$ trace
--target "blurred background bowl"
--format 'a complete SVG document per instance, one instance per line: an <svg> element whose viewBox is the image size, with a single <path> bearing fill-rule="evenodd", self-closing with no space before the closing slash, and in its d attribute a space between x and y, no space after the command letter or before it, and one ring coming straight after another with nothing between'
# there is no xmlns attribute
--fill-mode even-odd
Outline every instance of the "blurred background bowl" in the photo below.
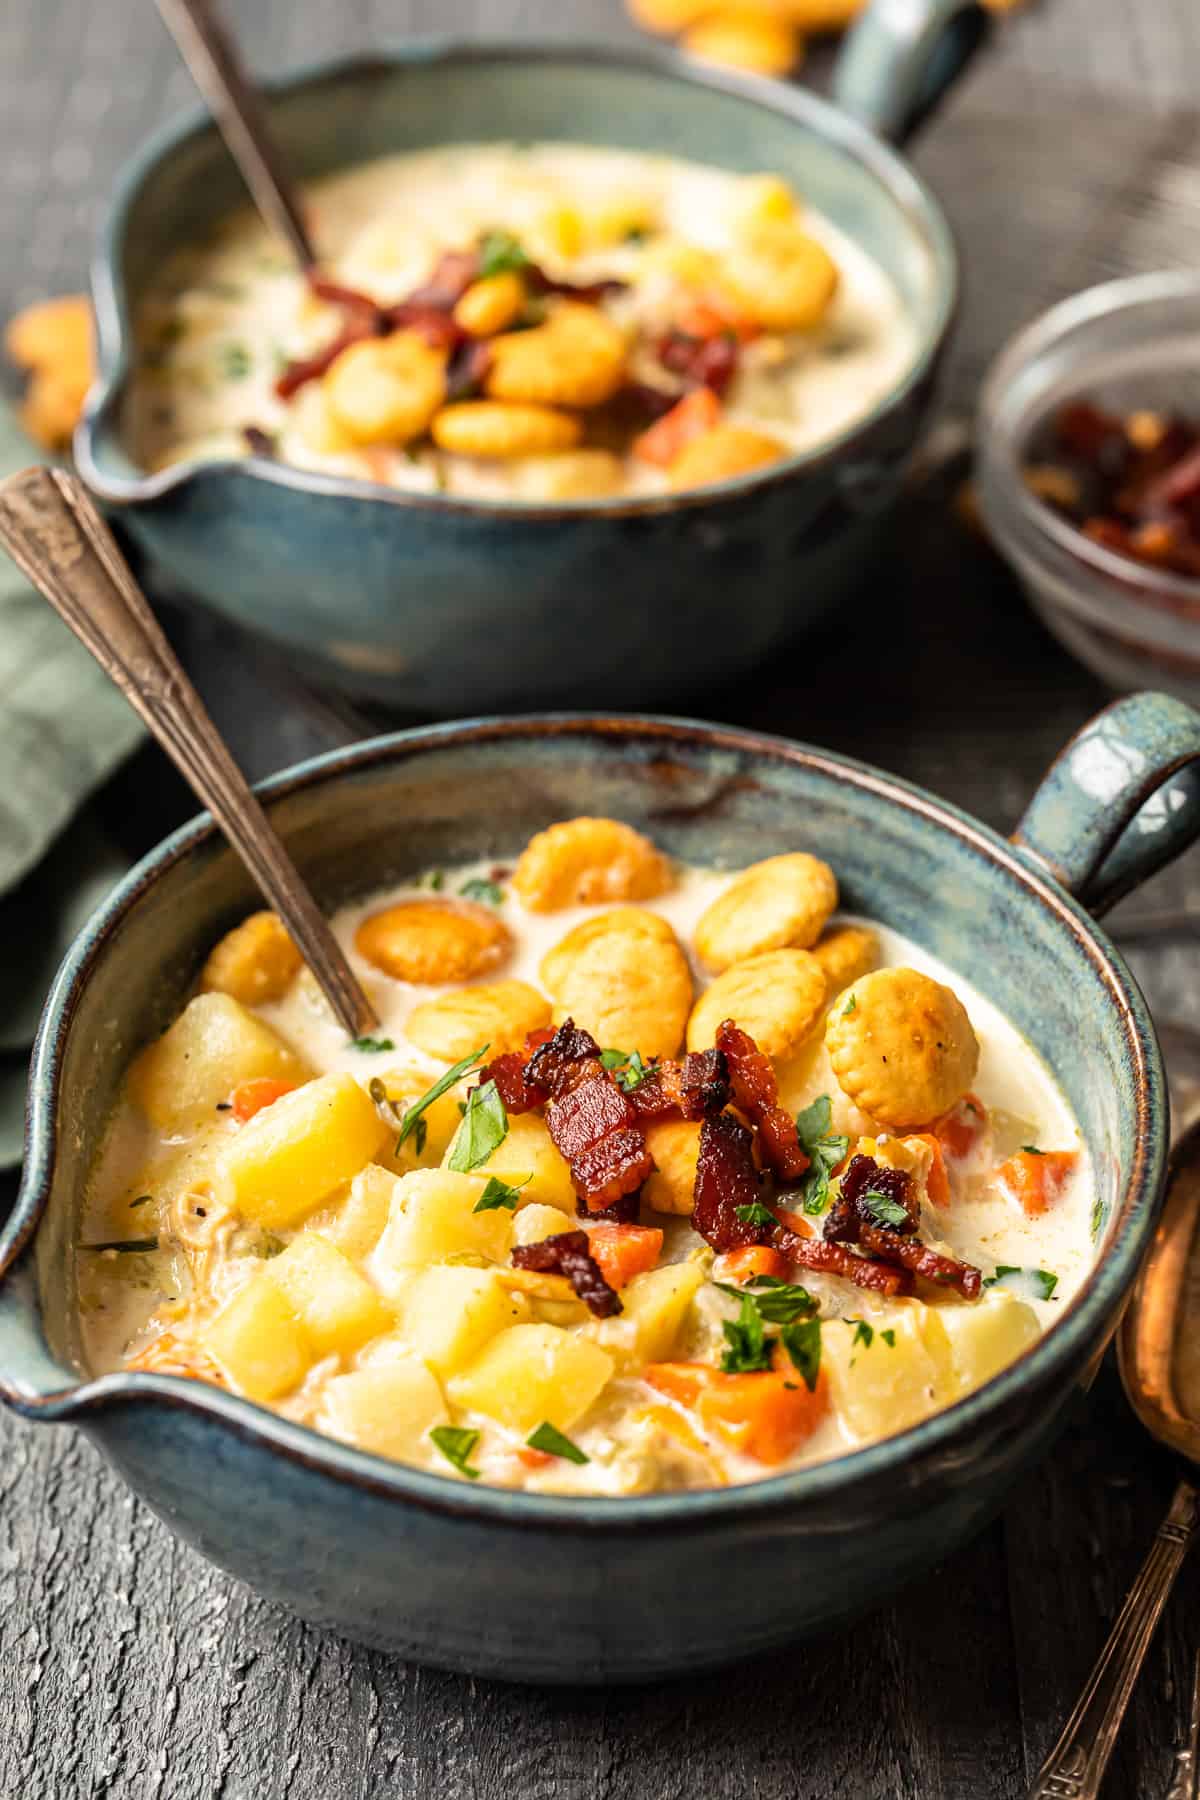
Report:
<svg viewBox="0 0 1200 1800"><path fill-rule="evenodd" d="M937 202L904 161L848 113L796 88L719 73L665 51L411 43L382 56L321 66L270 89L271 123L293 167L306 178L390 152L464 140L557 140L621 146L782 175L874 257L897 286L920 340L911 369L881 403L829 444L706 492L533 506L407 493L260 461L184 464L147 476L122 448L119 416L130 367L130 321L146 283L167 256L245 200L239 179L207 115L195 115L146 146L122 180L94 272L101 376L75 444L81 474L172 586L272 639L317 678L420 714L542 702L639 705L738 674L834 607L862 577L924 418L955 310L959 275L951 236ZM868 59L850 59L855 105L891 122L899 91L945 87L954 70L921 67L935 55L928 20L956 12L954 0L920 0L909 23L925 26L919 57L912 43L865 41Z"/></svg>
<svg viewBox="0 0 1200 1800"><path fill-rule="evenodd" d="M1055 415L1070 402L1086 401L1120 416L1143 411L1200 419L1200 273L1173 271L1134 276L1093 287L1052 308L1014 338L993 364L983 390L978 414L977 463L980 502L990 535L1017 573L1035 610L1059 640L1103 680L1118 690L1154 685L1194 704L1200 701L1200 580L1150 567L1097 544L1034 492L1024 476Z"/></svg>

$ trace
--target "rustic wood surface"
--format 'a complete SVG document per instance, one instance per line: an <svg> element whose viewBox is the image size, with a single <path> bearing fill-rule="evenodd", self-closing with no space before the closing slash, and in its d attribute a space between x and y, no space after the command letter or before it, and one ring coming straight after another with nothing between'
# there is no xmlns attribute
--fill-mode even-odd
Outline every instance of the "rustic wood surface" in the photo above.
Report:
<svg viewBox="0 0 1200 1800"><path fill-rule="evenodd" d="M660 1800L692 1794L786 1800L1004 1800L1021 1795L1078 1688L1169 1497L1170 1471L1141 1436L1107 1367L1052 1460L1026 1479L996 1524L933 1577L848 1633L749 1669L643 1693L531 1692L424 1671L310 1631L208 1567L135 1502L80 1434L0 1420L0 1798L27 1800L208 1800L491 1800ZM961 231L973 280L948 390L952 412L964 416L981 366L1009 329L1057 292L1146 256L1174 256L1196 131L1187 115L1200 62L1200 10L1189 0L1046 0L1013 20L917 153ZM762 680L691 699L692 710L843 748L918 780L1008 829L1053 750L1106 696L1032 622L1005 570L952 519L949 470L910 498L886 579L859 611ZM0 13L1 310L80 282L113 172L148 129L192 98L148 0L8 0ZM559 8L513 0L243 0L232 10L259 67L281 66L413 29L628 34L617 0L576 0ZM170 623L245 765L256 775L367 728L346 706L318 702L206 624L173 614ZM1186 1569L1141 1683L1107 1788L1113 1800L1165 1797L1200 1631L1200 1568ZM106 794L109 823L137 848L190 809L149 751ZM1200 988L1192 943L1138 952L1134 966L1164 1017L1193 1013ZM1200 904L1200 860L1195 853L1135 903Z"/></svg>

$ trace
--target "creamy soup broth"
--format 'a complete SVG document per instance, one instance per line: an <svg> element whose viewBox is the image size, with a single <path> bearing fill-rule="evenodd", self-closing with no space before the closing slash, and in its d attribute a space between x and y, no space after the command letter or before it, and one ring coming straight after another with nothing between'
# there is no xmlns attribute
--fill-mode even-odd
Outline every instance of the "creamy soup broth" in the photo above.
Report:
<svg viewBox="0 0 1200 1800"><path fill-rule="evenodd" d="M652 493L721 479L836 437L893 389L913 363L917 334L891 281L865 251L772 175L745 177L694 162L606 149L551 144L462 146L383 158L311 184L306 203L325 278L385 309L427 290L446 251L476 255L488 292L460 277L433 297L442 310L414 333L471 330L450 349L410 344L412 327L346 353L339 363L280 397L299 364L323 354L362 313L315 293L249 210L170 260L146 293L137 320L138 360L123 424L134 457L151 470L185 460L268 454L294 466L427 493L530 500ZM657 433L649 428L687 395L690 404ZM570 284L572 292L540 292L542 281ZM487 416L449 409L487 402ZM394 408L379 400L397 383Z"/></svg>
<svg viewBox="0 0 1200 1800"><path fill-rule="evenodd" d="M755 950L714 976L712 965L752 939L777 872L753 891L754 922L727 902L748 878L665 864L648 880L618 878L591 904L576 904L530 855L513 870L489 865L439 872L340 911L332 923L381 1017L375 1039L349 1044L307 973L276 960L279 939L247 929L220 945L182 1022L136 1063L91 1187L77 1260L82 1338L91 1369L149 1368L222 1382L315 1429L438 1472L540 1491L624 1493L745 1481L839 1454L913 1424L988 1379L1055 1322L1087 1276L1098 1226L1091 1173L1077 1126L1052 1074L1004 1016L966 982L897 934L832 913L833 883L800 929L813 946ZM478 1064L435 1100L398 1150L396 1125L461 1051L551 1025L566 1009L596 1027L615 1065L658 1030L652 1055L713 1038L698 1007L732 1008L766 1042L789 1022L771 1012L790 983L824 968L826 984L803 1041L771 1060L780 1105L801 1123L812 1166L797 1181L764 1176L754 1199L772 1220L755 1245L723 1250L701 1236L695 1144L711 1126L677 1121L644 1126L658 1167L626 1201L623 1225L588 1212L577 1173L546 1129L560 1101L530 1112L477 1117ZM980 1273L974 1299L920 1276L893 1295L770 1250L777 1234L801 1256L822 1244L856 1156L870 1158L871 1184L907 1194L919 1223L911 1240ZM948 990L972 1043L951 1045L970 1083L940 1120L891 1129L863 1111L858 1051L888 1030L889 996L908 995L912 1021ZM516 1269L522 1247L581 1229L610 1275L622 1310L596 1317L561 1273ZM359 1144L340 1151L297 1115L273 1144L263 1134L308 1092L345 1108L340 1082L360 1109L336 1128ZM459 911L486 942L481 970L469 981L397 978L383 964L431 975L462 950ZM596 1077L637 1099L639 1058ZM889 1194L876 1192L869 1217L908 1229ZM693 1167L679 1176L679 1146L691 1136ZM619 988L626 967L640 969L636 992ZM749 980L766 958L769 994ZM298 1203L285 1199L292 1181L310 1182ZM644 933L630 963L624 930ZM824 1193L813 1172L824 1156L830 1170ZM325 1192L311 1168L329 1157ZM566 888L590 892L568 867ZM241 1044L246 1020L262 1041Z"/></svg>

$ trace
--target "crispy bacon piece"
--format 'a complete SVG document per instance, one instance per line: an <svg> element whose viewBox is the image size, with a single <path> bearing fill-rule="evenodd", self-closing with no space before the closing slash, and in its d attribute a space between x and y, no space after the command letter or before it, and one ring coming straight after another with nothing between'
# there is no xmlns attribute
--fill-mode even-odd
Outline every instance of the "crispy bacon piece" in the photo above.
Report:
<svg viewBox="0 0 1200 1800"><path fill-rule="evenodd" d="M275 393L281 399L290 399L306 384L323 376L343 350L355 343L380 334L378 329L361 317L348 322L341 332L322 349L311 356L288 362L275 383Z"/></svg>
<svg viewBox="0 0 1200 1800"><path fill-rule="evenodd" d="M411 293L401 305L422 307L443 312L451 311L468 288L479 276L479 252L475 248L465 251L446 251L441 254L427 281Z"/></svg>
<svg viewBox="0 0 1200 1800"><path fill-rule="evenodd" d="M717 1047L725 1055L735 1104L757 1127L763 1154L781 1181L790 1182L798 1180L810 1166L810 1160L800 1145L795 1120L778 1105L778 1087L773 1065L749 1035L728 1018L719 1025L716 1034Z"/></svg>
<svg viewBox="0 0 1200 1800"><path fill-rule="evenodd" d="M654 1168L633 1103L602 1064L595 1040L568 1018L529 1058L524 1080L549 1094L546 1122L553 1142L569 1163L575 1189L589 1216L600 1213L615 1219L627 1218L627 1211L608 1211L638 1190Z"/></svg>
<svg viewBox="0 0 1200 1800"><path fill-rule="evenodd" d="M802 1238L781 1225L772 1236L772 1244L783 1252L792 1262L809 1269L840 1275L860 1286L890 1297L911 1292L911 1279L905 1270L861 1255L839 1243L815 1238Z"/></svg>
<svg viewBox="0 0 1200 1800"><path fill-rule="evenodd" d="M317 274L309 276L309 286L316 297L360 317L378 335L384 328L384 309L369 295L342 285Z"/></svg>
<svg viewBox="0 0 1200 1800"><path fill-rule="evenodd" d="M527 1079L532 1083L544 1088L552 1098L566 1091L583 1075L585 1066L594 1061L599 1068L599 1047L589 1033L575 1026L574 1021L568 1018L549 1038L535 1049L527 1065Z"/></svg>
<svg viewBox="0 0 1200 1800"><path fill-rule="evenodd" d="M493 1059L480 1073L480 1085L494 1080L507 1114L524 1113L545 1105L549 1097L547 1090L527 1080L527 1058L519 1052L510 1052Z"/></svg>
<svg viewBox="0 0 1200 1800"><path fill-rule="evenodd" d="M521 273L528 293L535 296L554 295L568 296L584 304L596 304L607 295L625 291L629 284L617 278L608 278L589 283L577 283L549 276L538 264L531 262L522 267Z"/></svg>
<svg viewBox="0 0 1200 1800"><path fill-rule="evenodd" d="M657 358L663 367L680 376L692 386L706 386L719 396L727 389L736 369L738 360L738 343L732 332L708 338L696 338L673 327L659 342L656 349Z"/></svg>
<svg viewBox="0 0 1200 1800"><path fill-rule="evenodd" d="M511 1261L515 1267L540 1272L561 1274L567 1278L578 1297L596 1317L603 1318L619 1314L623 1309L619 1297L606 1280L589 1247L588 1234L582 1230L557 1234L534 1244L513 1248Z"/></svg>
<svg viewBox="0 0 1200 1800"><path fill-rule="evenodd" d="M667 1060L656 1063L630 1096L639 1117L649 1119L678 1118L695 1122L721 1111L730 1099L730 1085L726 1058L719 1049L688 1053L681 1063Z"/></svg>
<svg viewBox="0 0 1200 1800"><path fill-rule="evenodd" d="M762 1203L762 1178L754 1163L752 1133L728 1113L722 1113L702 1123L694 1193L693 1228L715 1249L722 1252L762 1242L768 1227L737 1217L737 1209Z"/></svg>
<svg viewBox="0 0 1200 1800"><path fill-rule="evenodd" d="M877 1226L882 1222L873 1215L864 1197L870 1193L881 1193L904 1209L906 1219L892 1228L895 1234L913 1235L917 1230L919 1222L919 1202L911 1177L907 1172L881 1165L867 1155L853 1156L841 1177L837 1196L826 1216L823 1231L825 1240L846 1243L859 1243L864 1226Z"/></svg>
<svg viewBox="0 0 1200 1800"><path fill-rule="evenodd" d="M446 372L446 399L450 402L466 399L482 391L482 385L492 361L492 351L486 340L465 338L452 349Z"/></svg>
<svg viewBox="0 0 1200 1800"><path fill-rule="evenodd" d="M975 1300L980 1296L982 1284L981 1271L973 1265L939 1253L916 1238L901 1236L898 1232L865 1223L861 1229L860 1244L875 1255L939 1286L954 1288L964 1299Z"/></svg>
<svg viewBox="0 0 1200 1800"><path fill-rule="evenodd" d="M450 312L420 301L408 300L390 307L385 315L387 328L394 330L408 329L423 337L432 348L453 351L468 341L468 335L456 322Z"/></svg>

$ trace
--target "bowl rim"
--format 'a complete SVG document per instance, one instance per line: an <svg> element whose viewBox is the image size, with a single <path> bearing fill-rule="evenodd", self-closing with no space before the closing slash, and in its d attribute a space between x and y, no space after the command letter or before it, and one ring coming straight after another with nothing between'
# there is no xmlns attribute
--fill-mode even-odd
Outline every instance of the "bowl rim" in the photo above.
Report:
<svg viewBox="0 0 1200 1800"><path fill-rule="evenodd" d="M1122 556L1091 539L1037 496L1022 478L1022 451L1028 438L1018 438L1033 414L1027 402L1014 416L1012 394L1041 357L1094 320L1172 299L1194 297L1200 304L1200 274L1177 268L1138 273L1092 285L1050 306L1011 337L990 364L981 387L976 413L981 474L981 500L989 528L1004 549L1017 540L1024 555L1042 556L1047 541L1104 583L1107 597L1133 607L1146 606L1194 620L1200 603L1200 578L1156 570ZM1015 511L1015 522L1004 517L988 487L999 489L999 506Z"/></svg>
<svg viewBox="0 0 1200 1800"><path fill-rule="evenodd" d="M1136 1085L1136 1129L1129 1178L1107 1224L1104 1245L1077 1295L1050 1329L985 1385L905 1431L831 1459L738 1486L635 1496L563 1496L532 1494L417 1469L344 1445L231 1393L187 1378L114 1372L35 1396L0 1386L0 1396L29 1418L62 1421L144 1401L206 1414L245 1440L340 1483L441 1514L510 1527L615 1532L696 1528L819 1502L885 1475L904 1493L904 1465L940 1453L948 1465L961 1453L954 1446L989 1414L1015 1401L1031 1379L1045 1384L1086 1363L1114 1321L1154 1222L1166 1167L1167 1112L1161 1055L1145 1002L1118 952L1076 901L1047 876L1035 859L971 816L915 785L854 759L773 735L669 715L546 713L469 719L402 731L323 753L282 771L256 789L267 803L355 776L372 768L451 748L521 739L542 745L563 737L659 748L708 746L807 770L844 782L956 838L1017 884L1077 942L1121 1024ZM31 1245L47 1203L55 1168L57 1115L63 1051L84 985L128 911L163 874L220 834L206 813L176 829L133 868L80 933L57 974L42 1017L31 1061L25 1166L20 1192L0 1241L0 1280Z"/></svg>
<svg viewBox="0 0 1200 1800"><path fill-rule="evenodd" d="M133 329L119 262L130 210L168 156L191 139L217 133L206 107L191 108L153 133L124 165L97 236L91 267L91 287L97 326L99 372L74 435L74 458L90 490L111 506L155 503L194 481L239 477L307 494L383 504L437 515L560 521L582 516L629 517L690 510L785 482L799 472L834 462L850 445L896 411L932 376L956 318L961 294L961 259L952 229L932 189L900 154L847 111L806 89L706 64L673 49L584 40L577 43L538 38L520 42L441 35L394 40L368 53L321 59L259 84L268 97L277 98L326 83L350 82L384 68L420 69L501 62L574 63L585 67L633 70L678 82L699 92L732 95L796 124L812 126L860 163L892 199L929 252L936 282L937 308L906 371L865 415L852 421L835 437L755 471L679 494L585 498L548 503L405 491L372 482L297 468L257 456L181 462L155 473L127 476L103 470L94 453L94 443L132 371Z"/></svg>

